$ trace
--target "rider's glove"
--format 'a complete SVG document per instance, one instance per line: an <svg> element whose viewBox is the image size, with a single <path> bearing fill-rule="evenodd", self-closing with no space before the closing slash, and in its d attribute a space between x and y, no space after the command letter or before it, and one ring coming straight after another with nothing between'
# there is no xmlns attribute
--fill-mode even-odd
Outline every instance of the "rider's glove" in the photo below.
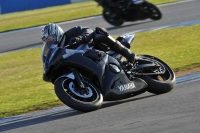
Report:
<svg viewBox="0 0 200 133"><path fill-rule="evenodd" d="M73 47L78 45L82 43L84 43L84 37L82 36L77 36L79 37L75 37L71 39L70 40L68 44Z"/></svg>

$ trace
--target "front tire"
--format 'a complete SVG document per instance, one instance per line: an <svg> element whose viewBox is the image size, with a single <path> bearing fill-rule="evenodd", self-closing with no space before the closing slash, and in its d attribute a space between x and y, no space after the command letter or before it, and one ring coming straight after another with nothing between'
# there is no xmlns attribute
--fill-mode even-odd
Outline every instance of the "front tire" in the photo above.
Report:
<svg viewBox="0 0 200 133"><path fill-rule="evenodd" d="M147 16L149 18L153 20L160 20L162 18L162 14L160 10L154 5L148 2L146 2L145 5L146 6L148 10L146 11L148 11Z"/></svg>
<svg viewBox="0 0 200 133"><path fill-rule="evenodd" d="M103 97L101 93L97 87L91 83L86 78L83 83L87 86L85 92L83 90L83 93L78 93L80 92L76 91L75 80L71 79L67 77L62 77L55 82L55 87L54 85L55 92L57 96L63 103L72 108L79 111L86 112L93 111L99 109L102 105L103 101Z"/></svg>
<svg viewBox="0 0 200 133"><path fill-rule="evenodd" d="M141 78L148 84L147 88L146 88L148 92L156 94L161 94L169 92L174 88L176 82L176 78L174 73L172 69L164 62L157 58L149 55L141 55L139 56L148 60L152 60L161 65L161 67L162 65L164 70L165 68L165 73L161 75L147 76L143 76L139 77Z"/></svg>

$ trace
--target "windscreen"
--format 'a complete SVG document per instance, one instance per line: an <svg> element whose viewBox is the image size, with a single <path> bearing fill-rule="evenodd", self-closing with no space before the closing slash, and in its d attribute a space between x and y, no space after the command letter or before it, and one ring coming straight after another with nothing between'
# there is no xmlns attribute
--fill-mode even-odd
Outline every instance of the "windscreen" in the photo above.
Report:
<svg viewBox="0 0 200 133"><path fill-rule="evenodd" d="M45 59L51 48L52 49L56 47L56 44L49 43L45 43L43 46L42 51L42 55L41 55L42 57L42 61L45 62Z"/></svg>

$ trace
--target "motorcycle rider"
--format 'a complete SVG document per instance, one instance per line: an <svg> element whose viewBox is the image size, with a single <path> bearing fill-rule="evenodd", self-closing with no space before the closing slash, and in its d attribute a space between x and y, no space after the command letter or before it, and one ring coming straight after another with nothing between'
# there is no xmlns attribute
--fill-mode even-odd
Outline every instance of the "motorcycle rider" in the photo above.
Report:
<svg viewBox="0 0 200 133"><path fill-rule="evenodd" d="M125 0L99 0L98 2L98 0L96 1L102 5L102 6L115 7L119 7L121 3L122 5L123 3L127 1Z"/></svg>
<svg viewBox="0 0 200 133"><path fill-rule="evenodd" d="M80 26L76 26L70 29L65 32L62 29L59 25L52 23L50 23L48 24L42 28L41 33L41 38L44 43L52 43L57 44L58 47L63 47L75 49L76 48L81 44L87 43L92 41L91 40L93 39L94 44L96 48L101 48L102 46L100 45L105 45L109 47L110 47L110 49L120 54L126 58L129 62L133 63L135 59L135 54L133 53L126 47L117 40L113 39L109 34L106 29L102 28L96 27L95 31L89 28Z"/></svg>

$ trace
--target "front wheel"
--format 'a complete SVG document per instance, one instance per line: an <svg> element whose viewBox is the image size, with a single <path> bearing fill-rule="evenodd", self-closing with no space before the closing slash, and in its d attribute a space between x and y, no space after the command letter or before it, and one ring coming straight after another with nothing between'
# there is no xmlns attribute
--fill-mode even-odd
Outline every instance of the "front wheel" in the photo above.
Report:
<svg viewBox="0 0 200 133"><path fill-rule="evenodd" d="M150 3L146 2L145 5L147 9L147 17L153 20L160 20L162 18L162 14L160 10L154 5Z"/></svg>
<svg viewBox="0 0 200 133"><path fill-rule="evenodd" d="M176 79L175 75L173 71L166 63L155 57L148 55L139 55L139 57L153 62L157 64L162 67L155 69L150 70L147 72L145 73L152 72L156 72L160 71L165 73L158 75L141 76L142 79L148 84L147 89L148 92L156 94L161 94L166 93L172 90L174 87L176 80Z"/></svg>
<svg viewBox="0 0 200 133"><path fill-rule="evenodd" d="M79 111L86 112L97 110L99 108L100 108L103 102L103 97L99 89L88 80L86 79L83 80L85 81L82 81L85 86L85 89L78 89L76 84L75 80L72 79L67 77L60 77L55 83L54 89L57 96L63 103L72 108Z"/></svg>

